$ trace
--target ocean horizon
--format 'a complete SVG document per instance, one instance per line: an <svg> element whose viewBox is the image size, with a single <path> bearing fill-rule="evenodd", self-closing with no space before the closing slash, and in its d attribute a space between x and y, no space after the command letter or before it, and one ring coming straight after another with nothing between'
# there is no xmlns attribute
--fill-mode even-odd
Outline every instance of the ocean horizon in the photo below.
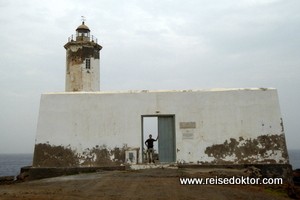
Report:
<svg viewBox="0 0 300 200"><path fill-rule="evenodd" d="M11 154L0 154L0 177L3 176L16 176L20 173L20 169L25 166L31 166L32 164L33 158L33 154L31 153L24 153L16 154L18 153L15 153Z"/></svg>
<svg viewBox="0 0 300 200"><path fill-rule="evenodd" d="M3 176L16 176L20 173L20 169L25 166L31 166L32 164L33 158L33 154L31 153L22 153L18 154L14 153L15 154L0 154L0 177ZM289 151L288 149L290 165L291 164L293 169L300 169L300 149L290 149Z"/></svg>

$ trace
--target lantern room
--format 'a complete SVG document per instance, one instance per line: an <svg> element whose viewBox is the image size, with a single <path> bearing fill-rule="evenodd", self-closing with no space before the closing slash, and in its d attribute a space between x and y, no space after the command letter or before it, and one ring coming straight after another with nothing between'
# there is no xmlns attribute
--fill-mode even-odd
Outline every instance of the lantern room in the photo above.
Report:
<svg viewBox="0 0 300 200"><path fill-rule="evenodd" d="M76 41L89 41L90 39L90 29L84 24L84 20L81 25L77 27L76 32Z"/></svg>

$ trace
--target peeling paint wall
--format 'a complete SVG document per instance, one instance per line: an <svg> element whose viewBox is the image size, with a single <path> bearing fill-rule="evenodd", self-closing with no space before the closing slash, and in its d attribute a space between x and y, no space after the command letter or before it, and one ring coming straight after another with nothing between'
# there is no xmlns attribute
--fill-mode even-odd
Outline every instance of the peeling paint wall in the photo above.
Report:
<svg viewBox="0 0 300 200"><path fill-rule="evenodd" d="M176 160L180 163L207 164L232 164L255 163L288 163L288 159L283 126L276 89L230 89L226 90L178 91L153 92L149 91L105 92L65 93L42 94L38 123L34 159L34 167L67 166L100 166L119 165L125 162L126 151L133 149L142 149L141 117L145 115L175 115L176 153ZM138 162L141 162L142 152L138 150Z"/></svg>
<svg viewBox="0 0 300 200"><path fill-rule="evenodd" d="M99 65L100 53L99 53L102 48L101 46L93 42L88 41L82 42L84 41L71 41L64 46L66 50L66 92L89 91L100 91L100 72ZM86 69L86 59L90 59L90 67Z"/></svg>
<svg viewBox="0 0 300 200"><path fill-rule="evenodd" d="M244 139L242 136L237 139L233 138L227 140L222 144L215 144L206 148L205 152L209 157L213 157L214 159L213 163L221 164L225 164L254 163L270 163L274 164L279 163L286 163L288 156L286 151L285 138L283 133L279 135L262 135L255 138ZM198 162L202 163L201 161Z"/></svg>
<svg viewBox="0 0 300 200"><path fill-rule="evenodd" d="M42 143L35 145L34 159L33 166L38 167L63 167L86 166L92 167L99 166L108 166L119 165L125 162L125 152L126 146L121 147L123 148L116 147L112 149L107 148L105 145L100 146L96 145L95 147L91 148L84 149L82 152L78 152L72 149L71 145L65 146L62 145L58 146Z"/></svg>

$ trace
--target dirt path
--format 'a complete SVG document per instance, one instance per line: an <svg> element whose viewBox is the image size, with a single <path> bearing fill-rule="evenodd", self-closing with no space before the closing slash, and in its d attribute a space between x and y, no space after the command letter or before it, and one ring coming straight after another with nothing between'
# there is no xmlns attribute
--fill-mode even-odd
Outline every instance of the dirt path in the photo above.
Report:
<svg viewBox="0 0 300 200"><path fill-rule="evenodd" d="M57 200L98 199L168 199L176 200L186 199L198 199L202 200L209 199L261 199L265 200L284 199L288 199L285 194L267 190L263 187L244 185L235 185L231 186L221 185L180 185L179 181L179 177L199 177L208 175L208 173L202 173L188 170L164 169L147 169L149 170L129 171L106 171L90 174L85 174L46 179L15 184L11 185L0 185L0 200L10 200L15 199L30 200L53 199Z"/></svg>

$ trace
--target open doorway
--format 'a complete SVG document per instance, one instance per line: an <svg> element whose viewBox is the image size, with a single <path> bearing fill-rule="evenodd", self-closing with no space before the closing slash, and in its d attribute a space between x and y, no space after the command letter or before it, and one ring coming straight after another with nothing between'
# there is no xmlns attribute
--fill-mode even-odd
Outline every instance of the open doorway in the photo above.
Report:
<svg viewBox="0 0 300 200"><path fill-rule="evenodd" d="M151 134L153 139L156 139L158 135L158 117L154 116L149 116L151 117L146 116L144 117L142 117L142 122L143 128L142 132L143 150L143 162L147 162L148 160L147 148L145 144L145 142L149 137L150 133ZM159 158L158 149L158 141L156 142L154 142L154 161L157 162L158 162Z"/></svg>
<svg viewBox="0 0 300 200"><path fill-rule="evenodd" d="M153 145L154 153L153 157L156 163L160 162L161 163L175 162L176 158L175 145L175 115L162 115L164 116L158 115L160 116L142 116L142 142L143 152L142 159L143 157L143 162L147 162L148 160L147 148L145 142L149 137L150 133L155 140L158 136L158 141L154 142L154 147Z"/></svg>

